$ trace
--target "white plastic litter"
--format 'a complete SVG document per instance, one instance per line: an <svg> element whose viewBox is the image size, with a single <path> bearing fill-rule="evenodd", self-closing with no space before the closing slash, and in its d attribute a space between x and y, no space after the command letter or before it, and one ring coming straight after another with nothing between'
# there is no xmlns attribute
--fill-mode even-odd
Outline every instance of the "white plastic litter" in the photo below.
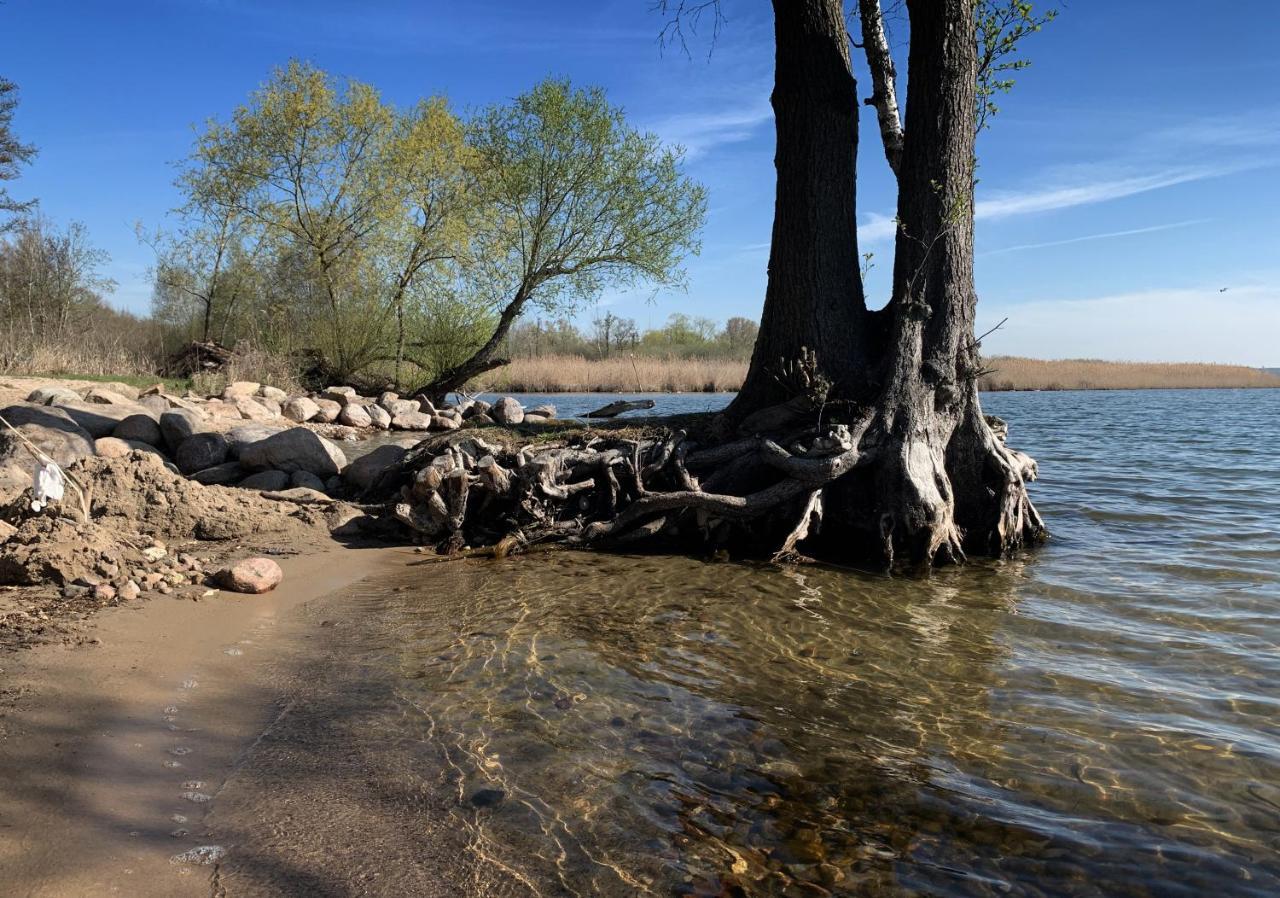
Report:
<svg viewBox="0 0 1280 898"><path fill-rule="evenodd" d="M37 463L33 473L33 500L31 504L32 510L39 511L51 503L60 502L64 496L65 484L65 477L60 467L54 462L50 460L45 462Z"/></svg>

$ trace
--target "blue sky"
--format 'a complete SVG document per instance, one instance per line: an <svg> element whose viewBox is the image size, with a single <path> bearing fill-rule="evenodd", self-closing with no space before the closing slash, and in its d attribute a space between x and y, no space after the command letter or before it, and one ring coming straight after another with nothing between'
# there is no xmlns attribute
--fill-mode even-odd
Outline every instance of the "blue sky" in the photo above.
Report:
<svg viewBox="0 0 1280 898"><path fill-rule="evenodd" d="M695 40L691 58L657 44L661 20L647 0L560 3L294 0L131 0L127 3L7 0L0 5L0 71L23 89L15 126L41 153L10 193L40 198L42 210L58 222L80 219L112 258L116 305L140 312L149 308L151 251L136 242L133 222L160 226L176 200L173 165L190 147L193 125L228 113L276 66L294 56L376 85L396 104L443 92L461 110L512 97L548 74L603 86L635 123L689 149L689 172L710 187L710 209L700 257L690 260L688 293L605 295L599 305L651 327L676 311L716 318L758 315L763 296L773 200L770 12L763 0L725 0L726 24L713 52ZM1114 4L1074 0L1053 25L1026 45L1033 62L980 142L977 263L980 329L1010 318L983 346L988 351L1037 356L1280 364L1280 21L1271 2L1246 0L1220 16L1189 0L1129 0ZM873 303L883 301L892 264L893 187L866 107L860 150L860 248L876 254L868 286Z"/></svg>

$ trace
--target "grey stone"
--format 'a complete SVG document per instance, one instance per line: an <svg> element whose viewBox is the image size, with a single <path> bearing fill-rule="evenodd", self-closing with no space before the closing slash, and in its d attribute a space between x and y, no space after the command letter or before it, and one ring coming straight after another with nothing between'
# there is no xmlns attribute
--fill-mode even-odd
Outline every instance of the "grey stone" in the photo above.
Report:
<svg viewBox="0 0 1280 898"><path fill-rule="evenodd" d="M425 431L430 429L432 422L432 417L422 412L407 412L393 417L391 423L392 429L403 430Z"/></svg>
<svg viewBox="0 0 1280 898"><path fill-rule="evenodd" d="M94 438L110 436L118 425L132 414L146 414L146 410L135 403L119 405L69 401L57 403L55 407L63 409L78 424Z"/></svg>
<svg viewBox="0 0 1280 898"><path fill-rule="evenodd" d="M384 402L380 402L379 405L388 412L393 418L398 415L422 411L418 401L405 399L395 399Z"/></svg>
<svg viewBox="0 0 1280 898"><path fill-rule="evenodd" d="M354 400L358 397L358 392L354 387L346 386L335 386L325 389L321 394L322 398L332 400L344 405Z"/></svg>
<svg viewBox="0 0 1280 898"><path fill-rule="evenodd" d="M331 423L336 420L342 409L342 403L329 399L323 398L319 398L314 401L318 408L317 414L311 420L321 423Z"/></svg>
<svg viewBox="0 0 1280 898"><path fill-rule="evenodd" d="M164 442L163 435L156 420L147 414L135 414L127 417L117 425L113 431L112 436L120 439L140 442L155 446L159 446Z"/></svg>
<svg viewBox="0 0 1280 898"><path fill-rule="evenodd" d="M203 417L195 410L174 408L160 415L159 425L165 444L172 450L176 450L181 443L191 436L207 429Z"/></svg>
<svg viewBox="0 0 1280 898"><path fill-rule="evenodd" d="M511 397L501 397L493 406L489 413L490 417L500 424L509 425L520 424L524 417L524 411L519 402Z"/></svg>
<svg viewBox="0 0 1280 898"><path fill-rule="evenodd" d="M238 486L242 488L264 491L276 491L286 489L290 483L290 474L279 470L269 470L253 474L241 481Z"/></svg>
<svg viewBox="0 0 1280 898"><path fill-rule="evenodd" d="M320 409L316 402L305 396L288 399L282 406L282 416L298 423L302 423L312 420L319 413Z"/></svg>
<svg viewBox="0 0 1280 898"><path fill-rule="evenodd" d="M291 473L297 470L305 470L322 477L328 477L340 472L346 464L346 457L340 448L306 428L297 427L285 430L260 441L242 446L240 454L241 465L248 469L276 469Z"/></svg>
<svg viewBox="0 0 1280 898"><path fill-rule="evenodd" d="M371 425L371 418L365 407L352 401L343 407L338 419L339 423L354 427L367 427Z"/></svg>
<svg viewBox="0 0 1280 898"><path fill-rule="evenodd" d="M369 489L382 473L402 461L405 456L414 443L410 441L400 444L389 444L380 446L366 454L355 459L344 469L342 476L345 483L357 491Z"/></svg>
<svg viewBox="0 0 1280 898"><path fill-rule="evenodd" d="M302 470L298 470L293 472L290 478L290 484L292 487L305 488L321 492L325 492L325 485L322 479L308 471Z"/></svg>
<svg viewBox="0 0 1280 898"><path fill-rule="evenodd" d="M389 411L382 407L377 405L371 405L366 408L372 426L382 430L386 430L390 428L393 417Z"/></svg>
<svg viewBox="0 0 1280 898"><path fill-rule="evenodd" d="M239 458L242 448L246 445L260 441L280 432L286 428L282 425L254 422L240 425L233 428L225 434L228 444L228 458Z"/></svg>
<svg viewBox="0 0 1280 898"><path fill-rule="evenodd" d="M67 401L74 402L82 401L80 395L64 387L52 385L35 388L26 398L27 402L39 405L49 405Z"/></svg>
<svg viewBox="0 0 1280 898"><path fill-rule="evenodd" d="M263 385L258 392L258 396L271 400L279 404L285 403L288 399L288 395L284 390L268 385Z"/></svg>
<svg viewBox="0 0 1280 898"><path fill-rule="evenodd" d="M62 409L35 405L14 405L3 409L0 414L29 441L63 467L94 454L93 438ZM6 428L0 428L0 501L10 501L31 485L34 462L27 448Z"/></svg>
<svg viewBox="0 0 1280 898"><path fill-rule="evenodd" d="M185 474L191 474L223 463L227 459L229 444L223 434L207 432L192 434L180 444L174 454L174 461L180 471Z"/></svg>

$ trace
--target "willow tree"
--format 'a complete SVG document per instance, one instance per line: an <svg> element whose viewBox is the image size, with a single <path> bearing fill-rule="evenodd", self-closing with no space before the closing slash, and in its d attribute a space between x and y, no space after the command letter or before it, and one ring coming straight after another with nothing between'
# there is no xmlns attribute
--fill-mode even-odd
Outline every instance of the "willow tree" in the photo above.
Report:
<svg viewBox="0 0 1280 898"><path fill-rule="evenodd" d="M630 128L621 109L611 105L600 88L576 89L566 81L550 78L508 104L486 108L469 124L467 141L474 203L482 210L461 277L467 292L492 310L494 323L488 338L465 359L444 371L421 389L436 397L461 388L474 377L508 362L499 354L511 326L533 305L550 312L570 310L607 288L624 288L641 283L669 287L681 284L683 257L698 250L697 233L706 214L706 190L683 174L683 151L662 145L656 136Z"/></svg>
<svg viewBox="0 0 1280 898"><path fill-rule="evenodd" d="M341 81L308 64L295 61L276 71L227 122L212 122L200 136L180 182L189 200L184 208L223 221L256 231L265 254L301 276L304 282L284 285L299 301L295 325L306 329L333 378L345 379L376 363L393 364L398 381L413 328L406 310L416 287L437 264L453 257L466 242L468 193L463 189L464 146L462 125L442 99L426 100L405 111L383 101L374 86L354 80Z"/></svg>

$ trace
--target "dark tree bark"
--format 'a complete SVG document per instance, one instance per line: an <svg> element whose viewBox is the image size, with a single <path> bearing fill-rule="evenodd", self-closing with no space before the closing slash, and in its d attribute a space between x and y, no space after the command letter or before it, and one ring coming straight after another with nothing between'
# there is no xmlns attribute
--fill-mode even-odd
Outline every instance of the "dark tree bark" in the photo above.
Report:
<svg viewBox="0 0 1280 898"><path fill-rule="evenodd" d="M772 375L777 358L803 359L802 345L818 353L817 366L833 383L828 398L847 401L834 415L852 424L867 463L826 488L823 542L846 554L878 553L886 562L960 560L967 550L998 554L1044 535L1043 527L1027 496L1024 480L1034 475L1034 462L1004 446L981 412L976 382L980 365L974 333L973 208L977 51L971 0L908 0L911 33L906 121L897 167L899 190L893 295L882 312L866 311L857 278L852 155L834 152L838 138L853 146L852 122L837 139L835 103L852 118L857 108L851 77L823 81L812 68L833 55L847 68L847 40L836 4L813 2L776 5L779 85L773 97L778 119L778 193L769 283L762 327L745 387L726 417L747 431L767 430L766 425L820 424L819 416L793 399L790 421L760 410L779 401L788 386ZM815 87L841 83L839 96Z"/></svg>
<svg viewBox="0 0 1280 898"><path fill-rule="evenodd" d="M776 121L776 202L764 310L748 376L728 415L740 420L755 411L793 398L794 392L780 375L779 364L795 362L806 349L839 395L860 394L869 360L865 334L866 312L859 269L856 220L856 161L859 113L842 0L775 0L775 85L771 99Z"/></svg>

